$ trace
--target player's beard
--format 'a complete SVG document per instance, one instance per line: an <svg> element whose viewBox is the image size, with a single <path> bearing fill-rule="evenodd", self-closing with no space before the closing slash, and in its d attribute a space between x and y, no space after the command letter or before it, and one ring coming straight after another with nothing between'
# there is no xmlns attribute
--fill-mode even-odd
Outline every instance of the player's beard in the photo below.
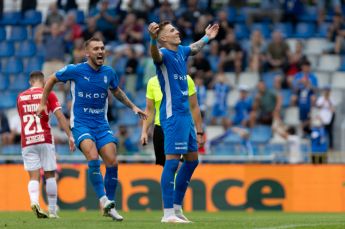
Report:
<svg viewBox="0 0 345 229"><path fill-rule="evenodd" d="M104 57L103 56L100 60L100 58L96 56L97 57L92 57L91 60L94 65L99 67L103 65L104 61Z"/></svg>

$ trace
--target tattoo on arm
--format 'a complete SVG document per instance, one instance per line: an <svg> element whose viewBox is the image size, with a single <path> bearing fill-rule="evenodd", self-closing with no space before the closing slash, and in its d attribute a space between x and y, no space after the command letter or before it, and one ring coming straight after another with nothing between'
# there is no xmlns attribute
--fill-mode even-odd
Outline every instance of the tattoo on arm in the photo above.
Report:
<svg viewBox="0 0 345 229"><path fill-rule="evenodd" d="M191 55L194 55L200 51L206 44L204 41L200 40L190 45L191 51Z"/></svg>
<svg viewBox="0 0 345 229"><path fill-rule="evenodd" d="M129 99L125 93L119 88L118 88L114 90L113 91L113 95L122 103L131 109L135 106Z"/></svg>

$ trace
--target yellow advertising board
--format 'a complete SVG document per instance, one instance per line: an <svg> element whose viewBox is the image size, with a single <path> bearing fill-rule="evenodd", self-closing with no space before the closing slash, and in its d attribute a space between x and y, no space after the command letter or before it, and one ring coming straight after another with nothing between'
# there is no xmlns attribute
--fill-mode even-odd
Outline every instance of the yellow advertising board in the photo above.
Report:
<svg viewBox="0 0 345 229"><path fill-rule="evenodd" d="M271 210L293 212L345 212L345 165L263 165L201 164L196 170L185 197L184 205L185 211L198 210L212 211L233 210ZM119 168L119 183L116 194L118 208L125 211L134 210L161 210L162 203L160 189L160 176L163 168L155 165L141 164L121 164ZM58 183L58 205L63 209L77 209L82 210L98 208L98 202L91 185L87 179L87 166L83 164L63 164ZM0 211L6 211L29 210L29 197L27 191L28 176L21 165L0 165ZM45 208L45 198L44 187L40 187L44 197L40 199L41 205ZM104 173L104 166L101 171Z"/></svg>

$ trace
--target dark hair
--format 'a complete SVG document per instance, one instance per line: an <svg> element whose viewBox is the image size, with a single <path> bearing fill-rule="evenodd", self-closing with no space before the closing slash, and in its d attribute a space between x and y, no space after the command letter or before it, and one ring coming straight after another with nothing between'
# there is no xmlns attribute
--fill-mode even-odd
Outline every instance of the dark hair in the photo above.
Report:
<svg viewBox="0 0 345 229"><path fill-rule="evenodd" d="M159 27L158 34L159 36L159 33L163 30L166 25L171 24L171 22L169 21L163 21L159 23Z"/></svg>
<svg viewBox="0 0 345 229"><path fill-rule="evenodd" d="M88 47L89 45L92 41L95 41L100 42L98 41L104 42L102 40L97 37L91 37L91 38L84 42L84 48Z"/></svg>
<svg viewBox="0 0 345 229"><path fill-rule="evenodd" d="M43 80L44 78L44 74L40 71L34 71L30 73L30 81Z"/></svg>
<svg viewBox="0 0 345 229"><path fill-rule="evenodd" d="M301 66L307 65L305 66L311 66L311 64L309 60L308 59L304 59L301 64Z"/></svg>

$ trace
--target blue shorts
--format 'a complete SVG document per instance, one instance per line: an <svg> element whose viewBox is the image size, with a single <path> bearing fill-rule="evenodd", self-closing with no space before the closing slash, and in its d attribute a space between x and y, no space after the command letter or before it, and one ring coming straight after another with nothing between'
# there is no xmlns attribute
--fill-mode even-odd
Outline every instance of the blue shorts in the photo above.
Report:
<svg viewBox="0 0 345 229"><path fill-rule="evenodd" d="M212 116L218 118L222 117L226 117L228 112L227 111L227 107L221 107L218 105L214 105L216 106L213 106L212 112Z"/></svg>
<svg viewBox="0 0 345 229"><path fill-rule="evenodd" d="M300 121L306 121L310 119L310 109L300 108L299 109L299 117Z"/></svg>
<svg viewBox="0 0 345 229"><path fill-rule="evenodd" d="M99 150L105 145L109 143L113 142L118 145L118 140L114 136L112 131L108 125L104 125L96 128L92 128L84 126L81 126L77 125L79 126L74 126L72 129L72 133L77 147L80 148L80 143L84 140L86 139L90 139L95 142L97 149L98 150Z"/></svg>
<svg viewBox="0 0 345 229"><path fill-rule="evenodd" d="M191 115L186 115L184 116L180 115L178 116L174 115L168 119L161 122L164 134L164 148L165 154L185 154L189 152L197 152L198 148L195 130Z"/></svg>

